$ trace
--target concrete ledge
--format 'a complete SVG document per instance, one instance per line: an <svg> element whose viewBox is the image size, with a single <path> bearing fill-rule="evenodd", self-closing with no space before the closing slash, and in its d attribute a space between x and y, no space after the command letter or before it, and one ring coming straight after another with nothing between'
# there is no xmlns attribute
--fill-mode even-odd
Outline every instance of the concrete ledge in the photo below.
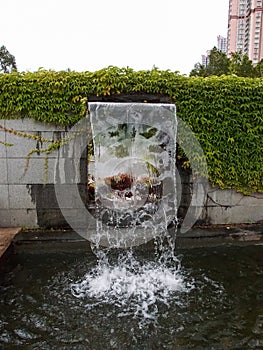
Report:
<svg viewBox="0 0 263 350"><path fill-rule="evenodd" d="M69 252L76 252L91 251L90 242L79 235L75 232L70 229L68 230L39 230L31 230L25 231L21 230L13 239L13 244L14 252L24 252L32 254L46 253Z"/></svg>
<svg viewBox="0 0 263 350"><path fill-rule="evenodd" d="M187 249L213 247L224 245L236 246L245 245L263 245L263 224L258 225L240 225L215 227L211 226L194 228L183 234L178 230L176 237L176 249ZM84 251L90 250L90 242L80 236L75 232L69 229L69 230L49 230L41 231L43 230L20 231L18 235L14 235L13 243L15 251L27 251L33 253L45 252L70 251L75 250ZM154 245L152 241L150 241L136 248L137 249L154 249Z"/></svg>
<svg viewBox="0 0 263 350"><path fill-rule="evenodd" d="M19 233L21 229L19 228L0 228L0 260L8 248L11 244L15 236Z"/></svg>
<svg viewBox="0 0 263 350"><path fill-rule="evenodd" d="M178 249L206 247L210 247L224 245L233 245L237 246L244 245L263 245L263 224L244 224L242 225L229 225L231 226L224 225L218 226L220 225L212 225L194 228L185 233L180 233L180 229L178 232L176 238L176 245Z"/></svg>

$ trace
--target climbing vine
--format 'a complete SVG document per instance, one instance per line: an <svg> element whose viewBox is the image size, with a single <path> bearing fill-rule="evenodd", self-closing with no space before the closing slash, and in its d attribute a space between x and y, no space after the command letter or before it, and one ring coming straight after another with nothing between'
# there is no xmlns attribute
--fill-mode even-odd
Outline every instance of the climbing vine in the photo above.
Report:
<svg viewBox="0 0 263 350"><path fill-rule="evenodd" d="M39 121L58 125L71 126L83 118L86 112L86 102L93 96L107 96L125 93L158 93L168 95L177 106L177 114L191 129L195 134L204 152L208 166L210 182L222 188L233 188L244 193L258 191L263 193L263 80L259 78L245 78L233 76L209 77L188 77L180 75L176 72L162 71L156 68L145 71L135 71L130 68L120 68L111 66L95 72L60 72L40 70L33 73L29 72L4 74L0 74L0 119L29 118ZM49 153L54 148L59 147L59 143L52 141L43 152ZM0 148L6 145L1 140ZM9 132L0 127L0 131ZM16 136L32 137L28 135L20 135ZM40 150L32 150L33 153Z"/></svg>

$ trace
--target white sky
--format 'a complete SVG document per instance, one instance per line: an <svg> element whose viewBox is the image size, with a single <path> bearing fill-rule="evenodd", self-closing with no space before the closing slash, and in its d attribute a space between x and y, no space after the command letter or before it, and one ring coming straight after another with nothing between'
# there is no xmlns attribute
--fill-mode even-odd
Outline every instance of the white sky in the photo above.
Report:
<svg viewBox="0 0 263 350"><path fill-rule="evenodd" d="M35 71L42 67L46 69L62 70L69 69L79 71L94 71L112 65L120 67L130 67L135 70L150 69L155 66L163 70L179 71L188 75L194 64L201 61L201 55L217 44L217 35L226 36L227 30L228 6L229 0L134 0L130 1L116 0L0 0L0 46L5 45L9 52L15 56L19 71Z"/></svg>

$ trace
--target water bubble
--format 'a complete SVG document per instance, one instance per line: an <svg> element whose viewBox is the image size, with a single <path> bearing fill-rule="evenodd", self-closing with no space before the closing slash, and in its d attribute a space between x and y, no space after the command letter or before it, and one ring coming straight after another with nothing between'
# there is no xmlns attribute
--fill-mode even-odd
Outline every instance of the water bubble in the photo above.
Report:
<svg viewBox="0 0 263 350"><path fill-rule="evenodd" d="M164 248L160 256L155 255L152 260L142 261L138 258L132 249L119 251L115 257L111 249L102 249L96 247L94 251L98 259L97 265L92 269L79 281L71 285L71 292L77 298L85 300L87 307L102 305L112 305L121 309L118 315L120 317L131 315L145 321L157 320L159 307L159 302L168 306L170 298L174 298L177 293L185 292L191 289L190 283L185 281L181 268L180 260L175 256L170 247Z"/></svg>

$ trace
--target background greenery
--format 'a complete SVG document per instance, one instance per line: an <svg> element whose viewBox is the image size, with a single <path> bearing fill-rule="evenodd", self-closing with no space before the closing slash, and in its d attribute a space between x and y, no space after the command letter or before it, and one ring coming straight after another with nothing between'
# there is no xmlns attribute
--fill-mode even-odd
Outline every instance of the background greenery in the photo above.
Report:
<svg viewBox="0 0 263 350"><path fill-rule="evenodd" d="M136 92L168 94L177 107L177 115L192 129L200 143L205 155L208 166L209 178L212 185L217 185L223 188L233 188L244 193L259 191L263 193L263 78L247 78L230 75L203 77L186 77L170 71L161 71L156 68L145 71L135 71L130 68L120 68L111 66L95 72L62 72L40 70L36 72L12 72L8 74L0 74L0 119L19 118L29 117L39 121L70 126L74 124L86 114L86 103L91 95L101 96L124 93Z"/></svg>
<svg viewBox="0 0 263 350"><path fill-rule="evenodd" d="M221 75L230 75L234 74L238 76L245 77L252 77L250 78L259 77L263 77L263 59L256 64L252 62L247 54L243 54L241 51L237 52L232 52L229 57L223 52L214 47L213 49L209 51L209 54L206 59L206 66L200 63L196 63L194 67L190 73L190 76L202 76L204 77L214 75L220 76Z"/></svg>

